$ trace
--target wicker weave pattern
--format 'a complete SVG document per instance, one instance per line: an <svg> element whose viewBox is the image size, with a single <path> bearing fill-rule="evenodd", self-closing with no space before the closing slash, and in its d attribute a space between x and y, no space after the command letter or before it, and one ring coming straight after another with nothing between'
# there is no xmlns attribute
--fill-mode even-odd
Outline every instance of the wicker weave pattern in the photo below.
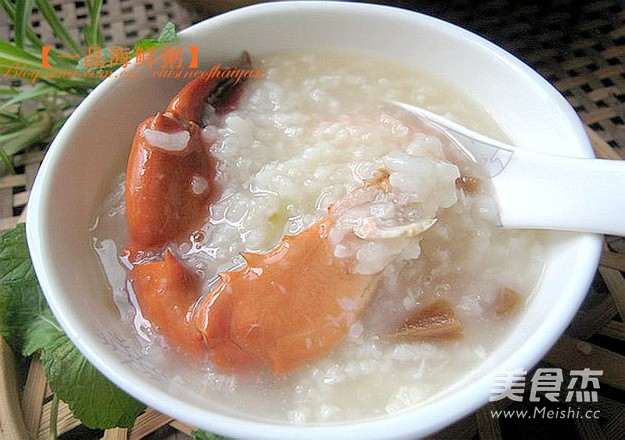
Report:
<svg viewBox="0 0 625 440"><path fill-rule="evenodd" d="M25 220L25 209L33 182L40 163L43 157L43 153L37 152L18 156L15 160L16 165L21 172L17 174L0 177L0 234L9 229L11 229L19 222Z"/></svg>
<svg viewBox="0 0 625 440"><path fill-rule="evenodd" d="M625 157L625 3L621 0L599 0L582 2L577 0L526 1L522 2L495 0L481 1L454 0L445 2L433 2L419 7L421 11L443 18L475 32L498 44L536 69L563 93L578 113L583 122L599 134L601 138ZM385 2L414 8L414 3L408 1Z"/></svg>
<svg viewBox="0 0 625 440"><path fill-rule="evenodd" d="M101 20L107 46L124 45L131 45L138 39L155 34L169 21L175 22L179 30L191 24L190 14L175 2L170 0L148 0L144 1L128 0L105 0L102 7ZM40 152L19 158L16 164L21 172L14 176L0 177L0 233L13 227L23 216L23 210L26 205L34 177L42 157ZM88 24L89 18L86 2L70 0L50 0L53 6L72 36L78 41L84 42L81 38L82 29ZM49 25L35 8L32 15L31 26L43 42L60 46ZM0 12L0 39L11 40L13 36L13 28L4 12Z"/></svg>
<svg viewBox="0 0 625 440"><path fill-rule="evenodd" d="M101 21L107 45L128 45L139 39L158 32L169 20L176 23L179 28L184 28L190 25L191 21L189 13L172 0L150 0L146 1L124 0L104 0L101 13ZM63 0L50 0L58 14L62 19L65 26L77 41L81 41L81 30L89 23L88 9L85 1ZM59 45L49 25L36 9L33 13L31 23L34 30L46 43ZM0 39L11 40L13 29L4 13L0 13Z"/></svg>

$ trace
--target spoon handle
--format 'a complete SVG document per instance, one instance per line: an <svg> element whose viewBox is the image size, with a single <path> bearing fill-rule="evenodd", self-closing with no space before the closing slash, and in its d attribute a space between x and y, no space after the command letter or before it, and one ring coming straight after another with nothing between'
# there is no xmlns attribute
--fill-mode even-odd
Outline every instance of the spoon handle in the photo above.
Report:
<svg viewBox="0 0 625 440"><path fill-rule="evenodd" d="M625 236L625 161L575 158L543 154L525 150L515 149L506 156L507 160L499 173L492 178L498 201L502 226L509 228L549 229L597 233Z"/></svg>

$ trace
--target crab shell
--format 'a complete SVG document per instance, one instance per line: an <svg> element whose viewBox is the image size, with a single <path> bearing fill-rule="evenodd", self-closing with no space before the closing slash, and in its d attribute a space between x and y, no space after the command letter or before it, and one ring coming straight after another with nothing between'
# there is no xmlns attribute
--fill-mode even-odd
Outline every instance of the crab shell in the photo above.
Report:
<svg viewBox="0 0 625 440"><path fill-rule="evenodd" d="M200 303L195 313L195 324L202 334L216 365L226 371L248 371L270 366L274 374L287 372L324 356L337 346L345 336L349 327L359 317L369 301L376 277L353 273L350 262L336 258L327 240L333 217L328 215L325 219L298 235L285 237L279 245L267 254L244 254L247 264L243 270L222 273L218 284Z"/></svg>

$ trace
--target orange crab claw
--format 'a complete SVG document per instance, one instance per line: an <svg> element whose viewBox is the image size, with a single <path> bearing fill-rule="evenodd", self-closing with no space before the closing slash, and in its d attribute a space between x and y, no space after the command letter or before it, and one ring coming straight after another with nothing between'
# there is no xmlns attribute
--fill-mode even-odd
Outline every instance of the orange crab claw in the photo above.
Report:
<svg viewBox="0 0 625 440"><path fill-rule="evenodd" d="M234 84L232 80L205 76L190 82L172 99L166 112L149 118L138 127L128 160L125 193L130 240L128 249L131 262L137 261L148 252L157 252L170 243L184 240L203 224L208 216L208 205L218 197L219 189L215 181L216 163L209 151L210 143L202 133L200 125L207 104L212 104L218 114L223 111L232 109L240 95L245 77ZM240 67L250 67L250 56L245 52L240 61Z"/></svg>
<svg viewBox="0 0 625 440"><path fill-rule="evenodd" d="M197 331L186 315L200 295L201 287L199 277L189 270L173 257L168 250L163 261L157 261L145 262L134 266L130 274L130 281L143 315L150 321L157 331L162 334L170 345L198 359L206 354L206 347L203 342L201 333Z"/></svg>
<svg viewBox="0 0 625 440"><path fill-rule="evenodd" d="M214 76L206 75L188 83L170 102L166 111L182 120L189 121L200 124L205 112L206 104L210 104L214 107L216 114L223 114L234 110L239 97L243 89L238 87L241 82L245 80L245 77L235 78L221 78ZM243 52L240 58L233 64L234 68L245 69L251 69L251 60L248 52Z"/></svg>
<svg viewBox="0 0 625 440"><path fill-rule="evenodd" d="M200 128L196 125L185 127L176 119L166 113L150 118L140 125L137 131L128 163L125 194L130 238L129 248L131 257L138 252L157 249L175 241L185 239L193 230L201 225L208 214L208 205L216 196L217 191L215 187L215 161L207 151L200 134Z"/></svg>
<svg viewBox="0 0 625 440"><path fill-rule="evenodd" d="M206 76L197 79L187 84L170 102L167 108L168 113L183 121L193 122L199 125L205 112L208 97L216 90L221 80L218 78L214 78Z"/></svg>

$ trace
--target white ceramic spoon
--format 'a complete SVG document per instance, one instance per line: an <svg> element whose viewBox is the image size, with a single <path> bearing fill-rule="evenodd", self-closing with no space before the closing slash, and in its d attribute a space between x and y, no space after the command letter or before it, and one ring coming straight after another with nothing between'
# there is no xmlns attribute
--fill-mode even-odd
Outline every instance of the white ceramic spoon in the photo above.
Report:
<svg viewBox="0 0 625 440"><path fill-rule="evenodd" d="M576 158L539 153L518 148L490 138L422 108L393 100L391 104L434 125L455 140L468 155L486 168L495 189L501 224L504 228L543 229L598 233L625 236L625 161Z"/></svg>

